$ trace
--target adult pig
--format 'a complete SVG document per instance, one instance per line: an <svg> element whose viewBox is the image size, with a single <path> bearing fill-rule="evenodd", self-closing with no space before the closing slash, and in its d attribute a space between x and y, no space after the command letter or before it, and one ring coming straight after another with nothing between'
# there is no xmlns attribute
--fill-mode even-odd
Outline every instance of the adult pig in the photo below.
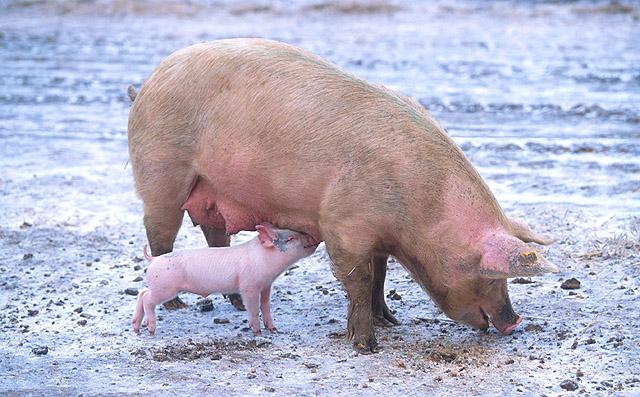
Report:
<svg viewBox="0 0 640 397"><path fill-rule="evenodd" d="M245 303L249 317L249 326L257 336L260 332L258 315L261 311L265 327L273 332L277 331L271 316L269 303L272 282L283 272L296 261L311 254L316 250L317 244L310 236L285 229L278 229L269 223L256 226L258 236L247 242L233 247L186 250L168 253L158 257L149 257L145 249L145 257L152 262L146 272L148 288L140 291L133 319L133 331L138 333L142 319L146 316L149 333L154 335L156 328L155 306L173 298L180 292L192 292L205 297L214 292L225 293L240 293Z"/></svg>
<svg viewBox="0 0 640 397"><path fill-rule="evenodd" d="M129 119L129 151L137 191L144 203L144 223L154 256L171 250L185 211L204 231L210 245L227 244L229 235L267 221L279 227L302 231L319 241L324 240L333 264L332 271L345 287L349 298L347 334L358 351L377 351L373 322L396 322L385 304L383 289L388 254L396 257L449 317L483 330L491 323L502 333L510 333L522 319L512 311L505 278L559 271L524 243L549 243L523 224L507 218L487 186L459 148L429 114L412 100L348 74L313 54L279 42L256 39L230 39L195 45L178 51L166 58L144 83L133 104Z"/></svg>

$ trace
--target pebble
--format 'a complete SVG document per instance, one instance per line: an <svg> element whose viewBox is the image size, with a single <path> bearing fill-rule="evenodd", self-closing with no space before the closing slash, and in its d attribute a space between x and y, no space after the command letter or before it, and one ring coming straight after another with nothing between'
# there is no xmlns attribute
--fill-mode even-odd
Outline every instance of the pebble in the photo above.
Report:
<svg viewBox="0 0 640 397"><path fill-rule="evenodd" d="M214 308L212 300L207 298L208 299L204 299L200 300L196 303L200 310L200 311L204 312L208 312L213 311Z"/></svg>
<svg viewBox="0 0 640 397"><path fill-rule="evenodd" d="M579 289L581 284L580 281L575 278L571 278L571 279L566 280L561 284L561 288L566 290L570 290Z"/></svg>
<svg viewBox="0 0 640 397"><path fill-rule="evenodd" d="M535 282L529 278L523 278L519 277L512 280L513 285L514 284L531 284Z"/></svg>
<svg viewBox="0 0 640 397"><path fill-rule="evenodd" d="M229 322L229 320L225 318L216 318L213 320L214 324L228 324Z"/></svg>
<svg viewBox="0 0 640 397"><path fill-rule="evenodd" d="M134 281L132 282L138 282L143 280L143 277L142 276L138 276L132 280Z"/></svg>
<svg viewBox="0 0 640 397"><path fill-rule="evenodd" d="M86 319L82 319L78 321L77 324L83 326L85 326L87 324L87 320Z"/></svg>
<svg viewBox="0 0 640 397"><path fill-rule="evenodd" d="M561 388L568 391L574 391L578 389L578 384L575 382L571 380L564 380L560 385Z"/></svg>
<svg viewBox="0 0 640 397"><path fill-rule="evenodd" d="M400 295L397 293L395 289L391 289L393 290L390 290L388 296L387 294L387 298L389 298L393 300L400 300L402 299Z"/></svg>
<svg viewBox="0 0 640 397"><path fill-rule="evenodd" d="M133 296L137 296L138 294L138 290L135 288L127 288L124 290L125 294Z"/></svg>
<svg viewBox="0 0 640 397"><path fill-rule="evenodd" d="M33 254L31 253L27 253L23 255L23 260L28 260L33 258Z"/></svg>
<svg viewBox="0 0 640 397"><path fill-rule="evenodd" d="M46 346L37 346L32 349L32 353L39 356L48 354L49 348Z"/></svg>

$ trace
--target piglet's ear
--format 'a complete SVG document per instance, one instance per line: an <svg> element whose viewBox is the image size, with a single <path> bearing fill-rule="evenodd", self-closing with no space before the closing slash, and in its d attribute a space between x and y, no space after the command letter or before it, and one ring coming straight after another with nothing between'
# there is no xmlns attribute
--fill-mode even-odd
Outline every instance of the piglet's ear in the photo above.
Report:
<svg viewBox="0 0 640 397"><path fill-rule="evenodd" d="M527 277L539 275L550 272L555 273L560 272L556 266L549 262L541 255L533 250L521 240L504 232L495 232L487 235L483 243L483 250L480 265L480 276L492 279L502 279L516 277Z"/></svg>
<svg viewBox="0 0 640 397"><path fill-rule="evenodd" d="M273 242L276 238L275 234L271 228L268 226L262 225L256 225L256 230L258 233L258 237L261 243L264 247L269 248L274 246Z"/></svg>

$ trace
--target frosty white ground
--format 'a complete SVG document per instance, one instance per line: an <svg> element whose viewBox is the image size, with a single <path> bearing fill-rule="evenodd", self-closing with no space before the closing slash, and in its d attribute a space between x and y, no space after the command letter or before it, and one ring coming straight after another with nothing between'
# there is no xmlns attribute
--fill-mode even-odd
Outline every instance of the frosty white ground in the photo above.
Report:
<svg viewBox="0 0 640 397"><path fill-rule="evenodd" d="M630 39L640 24L636 7L593 3L494 6L472 1L421 6L399 1L399 11L368 13L332 8L302 12L308 2L296 2L291 9L235 9L236 4L206 5L158 2L156 10L170 4L178 15L158 16L145 9L119 9L121 2L9 3L0 15L0 59L4 92L0 100L0 395L192 394L362 395L569 395L560 383L569 379L578 385L577 394L636 395L640 394L639 277L640 149L638 125L637 41ZM428 106L476 165L509 215L525 220L538 232L556 235L558 242L541 250L563 273L535 278L531 284L508 284L514 308L525 320L512 336L478 332L447 320L398 263L391 263L386 290L395 289L402 299L388 301L402 325L376 331L383 350L376 355L356 355L343 336L347 299L332 274L323 247L275 282L273 300L274 320L282 333L255 338L245 328L246 313L236 311L219 296L213 296L214 311L201 314L196 305L171 313L159 308L158 336L133 335L130 324L135 299L123 290L142 287L142 248L145 243L141 205L134 193L126 146L127 84L139 84L159 60L174 49L193 42L233 36L262 36L286 40L317 52L357 74L402 90ZM175 245L179 248L205 245L202 235L186 221ZM561 281L573 277L582 281L580 290L561 290ZM47 346L47 355L34 355L33 348ZM111 13L104 16L95 10L104 4ZM195 304L197 297L184 294L183 299Z"/></svg>

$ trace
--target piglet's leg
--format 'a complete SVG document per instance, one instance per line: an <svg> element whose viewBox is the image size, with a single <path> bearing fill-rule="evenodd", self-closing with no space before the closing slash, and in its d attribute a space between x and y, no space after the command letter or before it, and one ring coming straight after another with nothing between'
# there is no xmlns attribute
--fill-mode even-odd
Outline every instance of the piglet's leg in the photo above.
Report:
<svg viewBox="0 0 640 397"><path fill-rule="evenodd" d="M154 335L156 330L156 325L155 306L161 303L167 299L160 299L152 292L154 291L149 290L144 294L142 298L143 302L143 308L147 323L147 328L150 334L150 335Z"/></svg>
<svg viewBox="0 0 640 397"><path fill-rule="evenodd" d="M245 305L248 314L249 320L249 325L255 335L259 335L261 333L260 329L259 314L259 302L260 296L259 291L255 290L246 290L240 292Z"/></svg>
<svg viewBox="0 0 640 397"><path fill-rule="evenodd" d="M267 329L272 332L278 332L273 322L270 310L270 301L271 285L262 290L260 294L260 308L262 315L264 324Z"/></svg>
<svg viewBox="0 0 640 397"><path fill-rule="evenodd" d="M139 291L137 298L136 306L133 318L133 329L134 333L139 334L140 325L142 321L144 316L143 301L143 297L147 291L147 289L143 289Z"/></svg>

